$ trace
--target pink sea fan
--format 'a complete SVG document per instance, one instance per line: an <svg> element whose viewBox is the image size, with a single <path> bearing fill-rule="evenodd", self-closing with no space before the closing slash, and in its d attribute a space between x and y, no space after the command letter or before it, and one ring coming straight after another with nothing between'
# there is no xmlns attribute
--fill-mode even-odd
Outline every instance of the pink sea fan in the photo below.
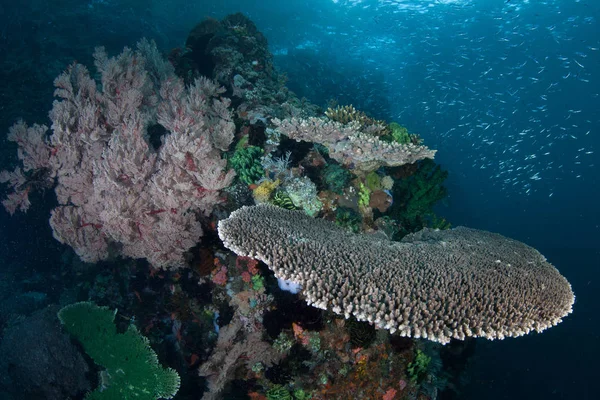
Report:
<svg viewBox="0 0 600 400"><path fill-rule="evenodd" d="M101 83L97 84L86 67L74 63L55 80L57 98L50 113L51 133L42 125L29 126L20 121L11 128L7 139L18 144L18 156L22 165L11 172L0 172L0 183L7 183L14 189L2 203L9 212L26 211L29 206L28 195L31 189L53 187L59 204L52 212L51 226L56 239L72 247L83 261L94 262L108 258L108 247L116 249L125 257L146 258L155 268L175 268L186 266L185 253L198 242L203 233L197 216L210 215L215 205L223 201L220 191L230 185L234 176L222 154L232 142L235 130L228 99L221 96L225 89L207 78L199 78L187 86L177 77L171 64L160 53L153 42L142 40L135 51L126 47L118 56L109 57L103 48L97 48L94 56ZM164 129L160 147L154 148L149 141L149 130L158 124Z"/></svg>

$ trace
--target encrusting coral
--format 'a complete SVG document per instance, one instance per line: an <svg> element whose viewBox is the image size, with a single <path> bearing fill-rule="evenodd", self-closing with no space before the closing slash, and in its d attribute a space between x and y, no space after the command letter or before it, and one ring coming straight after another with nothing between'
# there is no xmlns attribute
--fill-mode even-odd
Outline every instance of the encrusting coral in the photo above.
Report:
<svg viewBox="0 0 600 400"><path fill-rule="evenodd" d="M424 229L397 242L385 240L378 236L353 234L325 220L311 218L302 212L286 210L270 205L240 208L218 224L219 235L226 247L240 255L256 258L266 263L277 277L300 284L307 302L313 306L374 323L376 327L398 332L401 336L420 337L446 344L452 338L481 337L492 339L521 336L532 331L540 332L561 322L563 317L571 313L574 297L570 284L538 251L522 243L493 233L462 227L443 231Z"/></svg>

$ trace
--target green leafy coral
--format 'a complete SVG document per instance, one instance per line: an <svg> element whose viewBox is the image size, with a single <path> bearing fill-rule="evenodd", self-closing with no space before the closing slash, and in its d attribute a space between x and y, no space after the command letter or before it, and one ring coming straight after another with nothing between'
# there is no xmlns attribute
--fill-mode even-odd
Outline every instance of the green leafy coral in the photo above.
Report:
<svg viewBox="0 0 600 400"><path fill-rule="evenodd" d="M263 156L263 152L262 148L255 146L250 146L246 147L238 147L229 161L230 165L235 171L239 179L246 184L252 184L261 179L264 175L264 169L261 163L261 157Z"/></svg>
<svg viewBox="0 0 600 400"><path fill-rule="evenodd" d="M402 228L402 234L418 231L424 227L444 228L448 228L449 224L444 220L436 216L433 210L435 204L447 196L447 190L443 184L449 173L443 170L433 160L425 159L419 162L416 172L412 175L395 183L393 190L393 195L394 203L391 208L390 214L399 222Z"/></svg>
<svg viewBox="0 0 600 400"><path fill-rule="evenodd" d="M306 390L301 389L297 389L293 392L293 396L295 400L308 400L312 399L312 394L309 392L304 391Z"/></svg>
<svg viewBox="0 0 600 400"><path fill-rule="evenodd" d="M293 398L291 394L286 388L281 385L274 385L272 388L267 391L266 396L268 400L293 400Z"/></svg>
<svg viewBox="0 0 600 400"><path fill-rule="evenodd" d="M408 132L407 128L404 127L395 122L388 124L391 131L391 137L393 141L401 144L407 144L411 142L411 138Z"/></svg>
<svg viewBox="0 0 600 400"><path fill-rule="evenodd" d="M100 375L101 380L100 385L95 391L88 393L85 400L155 400L161 398L170 399L174 397L180 387L180 377L174 369L164 368L159 364L157 356L150 346L147 338L141 335L135 326L130 325L126 331L118 334L114 319L116 312L89 302L81 302L66 306L59 311L58 316L65 329L81 343L86 353L99 365L104 368Z"/></svg>
<svg viewBox="0 0 600 400"><path fill-rule="evenodd" d="M372 195L372 190L367 186L361 182L359 185L358 201L358 205L361 207L367 208L369 207L370 199L371 193Z"/></svg>
<svg viewBox="0 0 600 400"><path fill-rule="evenodd" d="M327 189L331 191L339 194L343 194L344 190L349 184L353 177L353 174L338 164L334 163L330 163L323 169L323 181Z"/></svg>
<svg viewBox="0 0 600 400"><path fill-rule="evenodd" d="M380 176L374 171L373 171L366 175L365 180L365 184L367 188L371 191L376 191L382 189L382 180Z"/></svg>
<svg viewBox="0 0 600 400"><path fill-rule="evenodd" d="M412 382L416 383L422 380L426 374L428 368L432 358L428 356L424 353L421 350L417 349L415 357L413 361L408 365L407 369L408 375Z"/></svg>
<svg viewBox="0 0 600 400"><path fill-rule="evenodd" d="M362 223L362 219L360 215L355 211L349 208L341 207L337 207L335 214L335 223L336 225L347 229L355 233L359 233Z"/></svg>
<svg viewBox="0 0 600 400"><path fill-rule="evenodd" d="M390 133L381 138L383 140L389 142L393 142L401 144L410 144L408 143L416 144L420 144L423 140L416 134L410 134L406 128L395 122L391 122L388 126Z"/></svg>

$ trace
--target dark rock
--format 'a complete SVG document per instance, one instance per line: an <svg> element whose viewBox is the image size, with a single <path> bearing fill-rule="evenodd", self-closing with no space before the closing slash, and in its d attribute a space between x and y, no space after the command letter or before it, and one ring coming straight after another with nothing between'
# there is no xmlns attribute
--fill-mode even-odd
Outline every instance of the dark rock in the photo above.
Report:
<svg viewBox="0 0 600 400"><path fill-rule="evenodd" d="M0 343L0 387L7 392L13 394L15 398L28 399L63 400L67 398L72 398L91 389L90 383L86 375L91 370L77 347L73 343L69 335L62 331L61 325L57 317L59 306L50 306L34 313L17 324L6 328L3 339Z"/></svg>

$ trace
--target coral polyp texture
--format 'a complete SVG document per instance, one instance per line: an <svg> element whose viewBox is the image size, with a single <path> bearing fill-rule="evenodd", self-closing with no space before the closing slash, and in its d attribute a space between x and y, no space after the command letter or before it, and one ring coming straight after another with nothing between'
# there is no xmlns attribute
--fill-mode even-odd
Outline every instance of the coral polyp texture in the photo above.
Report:
<svg viewBox="0 0 600 400"><path fill-rule="evenodd" d="M387 241L378 235L353 234L325 220L311 218L302 212L286 210L270 205L241 208L219 223L219 235L226 247L240 255L256 258L266 263L277 277L301 284L307 302L314 306L365 321L403 336L427 339L446 344L451 338L482 337L494 340L520 336L535 331L540 332L557 324L572 311L574 296L570 284L537 250L520 242L489 232L462 227L442 231L427 229L408 235L400 242Z"/></svg>

